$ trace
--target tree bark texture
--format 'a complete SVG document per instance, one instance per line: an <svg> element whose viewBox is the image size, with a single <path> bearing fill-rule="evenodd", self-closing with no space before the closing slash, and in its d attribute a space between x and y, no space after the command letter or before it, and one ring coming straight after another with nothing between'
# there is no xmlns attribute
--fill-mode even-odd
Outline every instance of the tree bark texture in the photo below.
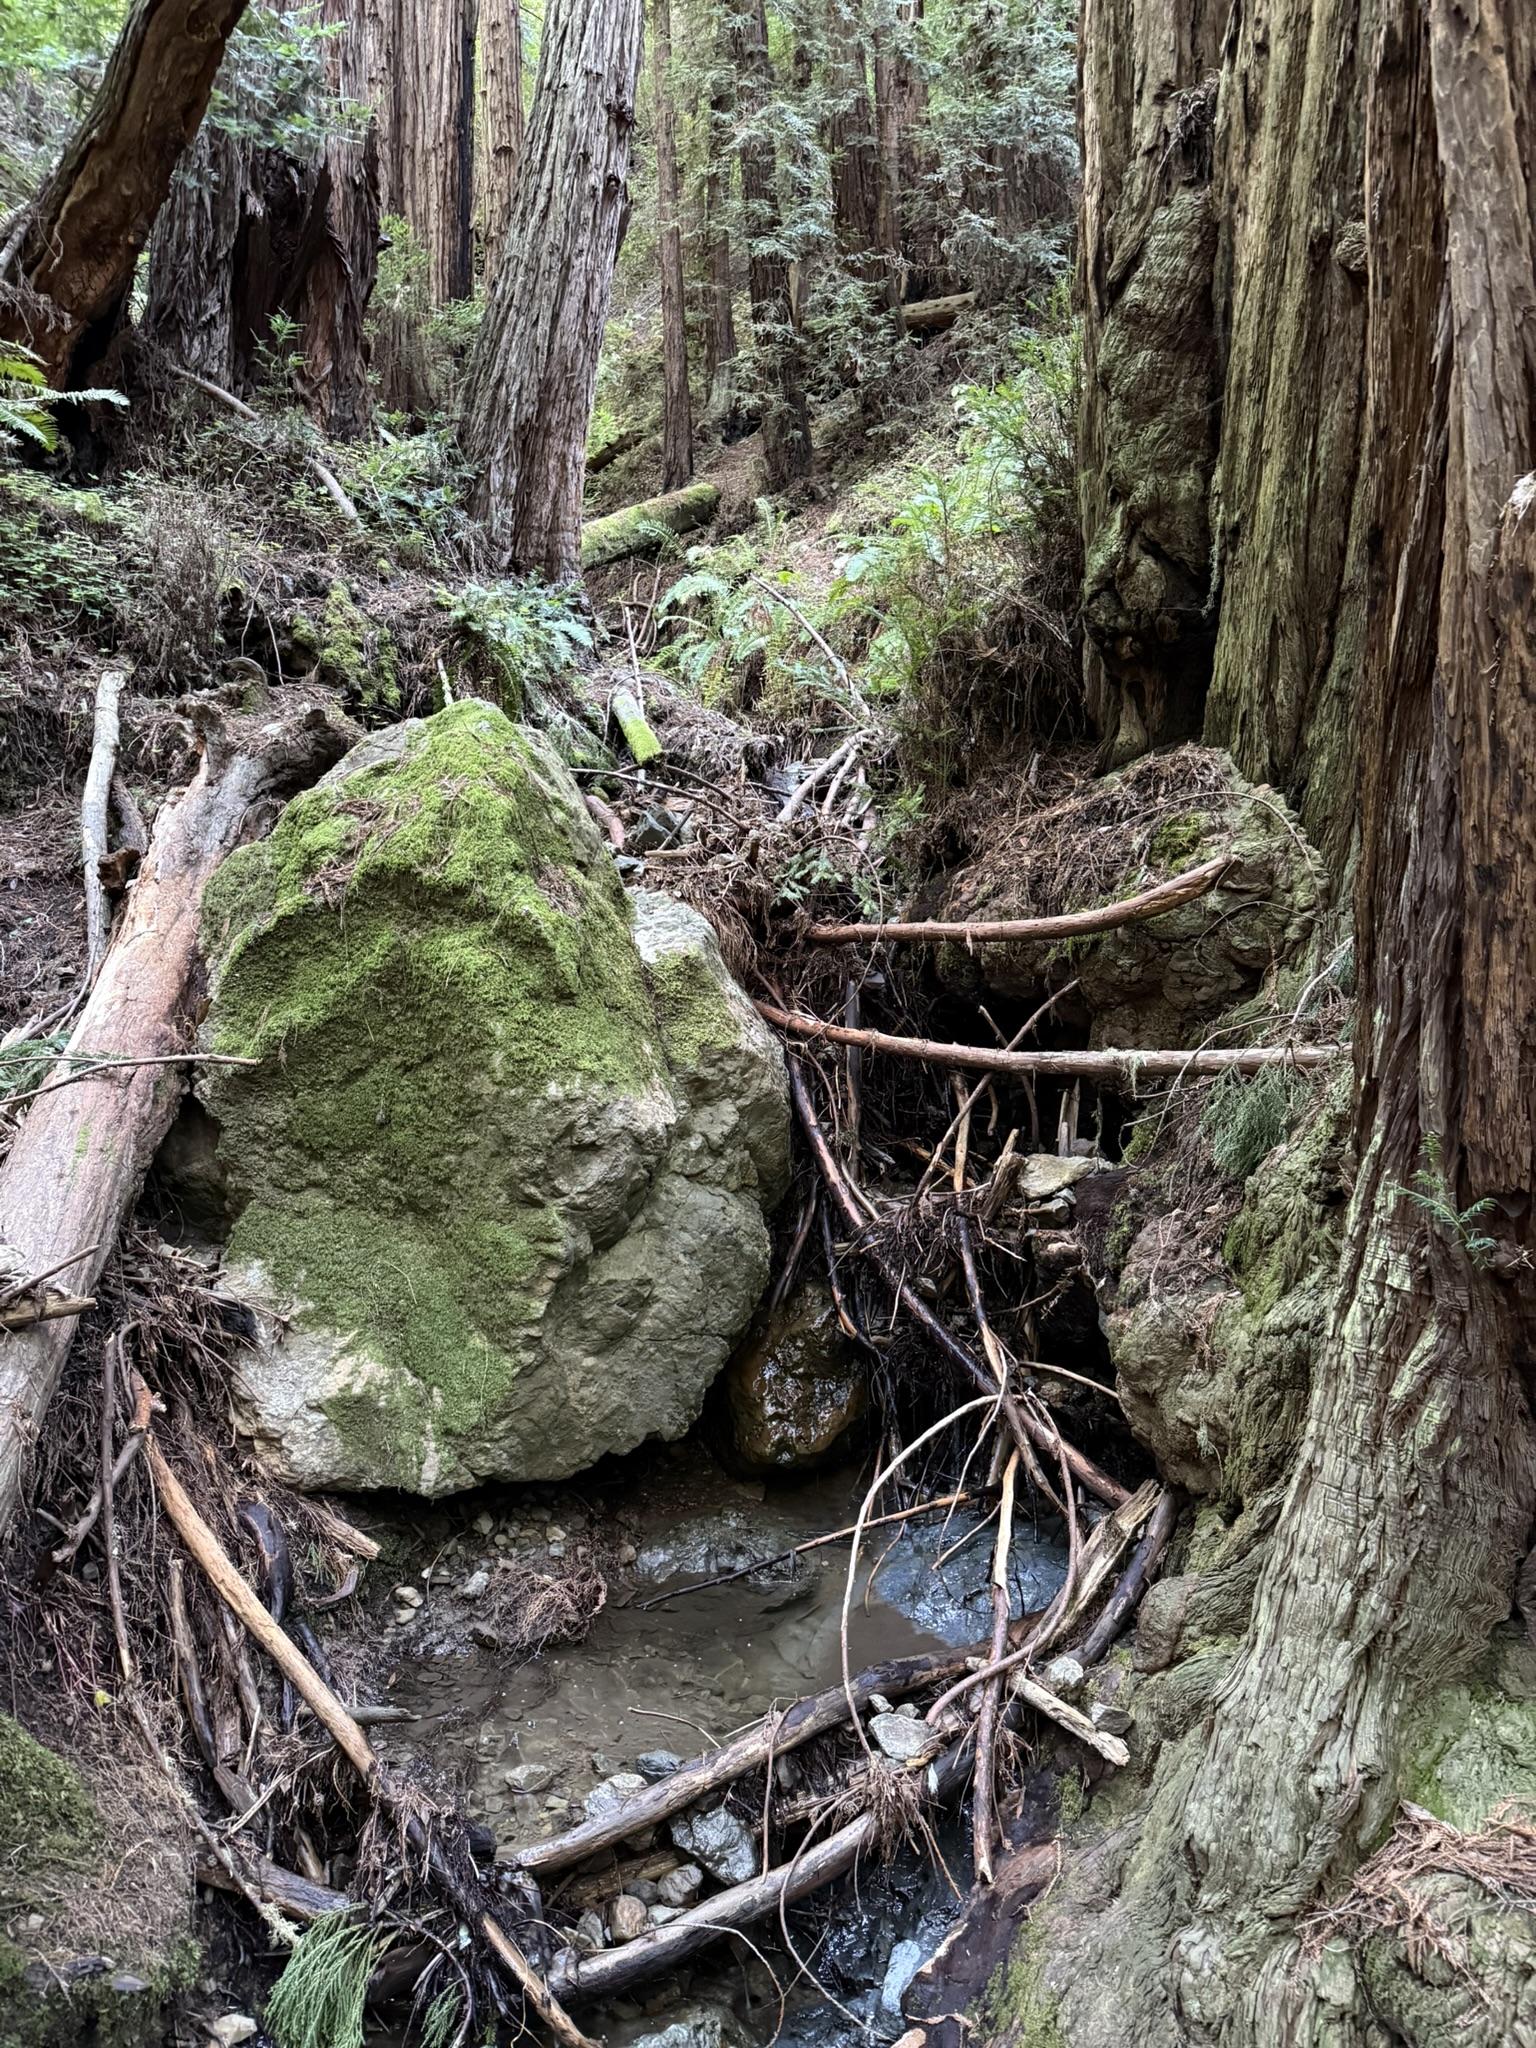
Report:
<svg viewBox="0 0 1536 2048"><path fill-rule="evenodd" d="M730 155L728 129L733 103L730 93L722 91L711 96L708 161L703 193L704 242L706 251L705 374L709 393L708 408L711 418L721 418L731 410L731 373L729 367L739 352L734 319L734 284L728 218Z"/></svg>
<svg viewBox="0 0 1536 2048"><path fill-rule="evenodd" d="M537 79L505 255L488 300L468 374L462 439L478 475L471 507L487 524L495 557L503 565L564 580L578 572L585 443L615 262L627 210L626 183L642 42L641 0L552 0L544 19Z"/></svg>
<svg viewBox="0 0 1536 2048"><path fill-rule="evenodd" d="M781 224L778 200L776 155L769 129L772 76L764 0L750 0L731 23L742 121L738 151L743 206L748 244L748 286L761 390L763 455L770 488L778 490L811 470L812 451L798 337L795 331L789 265L779 247Z"/></svg>
<svg viewBox="0 0 1536 2048"><path fill-rule="evenodd" d="M31 1105L0 1173L0 1240L19 1249L26 1271L41 1272L79 1251L95 1248L67 1270L70 1289L85 1295L102 1268L185 1086L186 1066L156 1062L186 1052L199 966L198 923L204 886L224 856L241 842L254 807L310 782L345 751L346 737L315 711L264 740L258 753L211 745L189 790L161 811L144 865L70 1043L71 1055L93 1052L146 1063L75 1080L42 1095ZM77 1322L68 1316L0 1336L0 1529L8 1522L20 1496L32 1444L58 1381Z"/></svg>
<svg viewBox="0 0 1536 2048"><path fill-rule="evenodd" d="M1536 949L1536 716L1536 25L1519 0L1381 0L1367 42L1346 38L1333 87L1356 105L1314 103L1319 126L1361 138L1366 268L1359 434L1366 485L1328 499L1338 563L1364 524L1359 704L1359 1155L1331 1331L1312 1385L1307 1427L1238 1656L1191 1736L1166 1748L1139 1836L1087 1910L1069 1910L1045 1975L1071 2048L1123 2038L1127 2012L1141 2042L1346 2048L1443 2034L1389 2031L1366 1976L1346 1953L1308 1963L1293 1933L1299 1916L1384 1838L1404 1788L1406 1717L1438 1688L1466 1674L1505 1615L1536 1505L1536 1443L1528 1410L1536 1313L1530 1264L1536 1137L1531 1088ZM1307 264L1274 270L1312 311L1338 306L1335 233L1327 233ZM1295 453L1271 444L1272 489L1312 503L1317 435ZM1455 1975L1438 1991L1445 2039L1493 2040ZM1486 1197L1493 1250L1469 1248L1465 1209ZM1434 1214L1404 1192L1426 1171L1441 1188ZM1334 30L1331 0L1312 0L1311 17L1325 44ZM1240 402L1265 408L1276 396L1259 381ZM1228 418L1223 435L1243 447L1252 427ZM1279 345L1295 311L1276 296Z"/></svg>
<svg viewBox="0 0 1536 2048"><path fill-rule="evenodd" d="M1284 789L1338 873L1348 852L1355 753L1350 719L1360 659L1364 598L1365 501L1361 455L1365 289L1363 72L1382 16L1379 0L1273 0L1232 14L1208 0L1087 0L1083 26L1081 114L1085 185L1080 279L1085 310L1084 463L1086 682L1109 764L1169 741L1199 735L1230 748L1243 772Z"/></svg>
<svg viewBox="0 0 1536 2048"><path fill-rule="evenodd" d="M476 214L483 243L483 273L488 282L498 271L511 222L514 190L525 125L522 77L522 24L519 0L480 0L477 39L477 119L475 145Z"/></svg>
<svg viewBox="0 0 1536 2048"><path fill-rule="evenodd" d="M875 130L865 51L865 26L854 0L831 0L827 18L829 111L825 123L824 141L829 164L834 224L840 251L861 268L869 268L868 259L878 246Z"/></svg>
<svg viewBox="0 0 1536 2048"><path fill-rule="evenodd" d="M0 333L33 347L56 386L68 385L73 364L82 374L105 348L179 161L202 120L227 41L244 11L245 0L139 0L117 41L92 107L36 201L35 218L22 251L23 289L0 292Z"/></svg>
<svg viewBox="0 0 1536 2048"><path fill-rule="evenodd" d="M391 71L384 180L386 210L404 216L427 252L431 293L435 303L469 297L472 289L472 217L474 162L474 0L394 0L390 35Z"/></svg>
<svg viewBox="0 0 1536 2048"><path fill-rule="evenodd" d="M664 370L663 415L663 491L680 489L692 476L692 421L689 385L681 214L675 107L673 95L670 0L652 0L652 78L656 143L658 227Z"/></svg>

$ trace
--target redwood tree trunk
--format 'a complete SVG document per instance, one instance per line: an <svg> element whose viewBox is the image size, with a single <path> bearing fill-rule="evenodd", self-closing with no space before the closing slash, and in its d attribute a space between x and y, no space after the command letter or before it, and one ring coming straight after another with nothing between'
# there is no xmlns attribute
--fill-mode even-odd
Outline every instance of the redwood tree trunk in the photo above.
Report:
<svg viewBox="0 0 1536 2048"><path fill-rule="evenodd" d="M772 80L764 0L750 0L732 24L743 126L738 150L744 215L749 244L748 283L762 395L762 434L765 465L770 488L777 490L811 470L812 452L788 264L779 247L781 224L777 190L776 154L768 127Z"/></svg>
<svg viewBox="0 0 1536 2048"><path fill-rule="evenodd" d="M840 250L862 270L869 269L868 258L879 246L874 119L859 14L852 0L832 0L828 17L828 86L831 103L825 126L825 141L830 168L833 215Z"/></svg>
<svg viewBox="0 0 1536 2048"><path fill-rule="evenodd" d="M517 167L523 144L525 126L522 81L522 27L519 0L481 0L477 44L478 96L476 143L476 212L483 241L483 272L487 281L494 278L500 265L511 221Z"/></svg>
<svg viewBox="0 0 1536 2048"><path fill-rule="evenodd" d="M563 580L577 575L585 443L616 256L627 209L626 184L642 38L640 0L551 0L544 20L537 80L504 260L488 299L468 375L461 439L477 476L471 507L487 524L495 557L503 565Z"/></svg>
<svg viewBox="0 0 1536 2048"><path fill-rule="evenodd" d="M705 335L705 370L709 391L708 409L711 417L722 417L731 410L731 364L739 351L734 322L734 288L728 214L730 156L727 132L733 101L728 91L714 93L710 103L708 164L703 193L704 235L707 261Z"/></svg>
<svg viewBox="0 0 1536 2048"><path fill-rule="evenodd" d="M244 12L245 0L139 0L117 41L93 105L41 193L21 252L22 288L0 292L0 334L27 343L39 354L54 384L67 384L78 353L82 372L104 349L133 280L135 267L170 188L174 168L199 127L228 38Z"/></svg>
<svg viewBox="0 0 1536 2048"><path fill-rule="evenodd" d="M663 491L680 489L692 476L692 424L688 374L686 316L675 111L671 73L670 0L652 0L652 72L656 135L659 245L664 367L663 444Z"/></svg>
<svg viewBox="0 0 1536 2048"><path fill-rule="evenodd" d="M427 252L431 294L436 303L469 297L472 287L474 0L397 0L393 17L391 82L385 184L387 209L404 216Z"/></svg>
<svg viewBox="0 0 1536 2048"><path fill-rule="evenodd" d="M1189 1743L1165 1754L1137 1847L1120 1850L1119 1873L1045 1966L1062 2036L1074 2048L1124 2039L1267 2048L1360 2048L1387 2040L1488 2039L1476 1990L1425 1967L1412 2026L1373 2003L1377 1983L1338 1949L1310 1962L1293 1935L1298 1916L1383 1838L1404 1789L1406 1719L1437 1687L1464 1677L1505 1615L1536 1507L1536 1444L1528 1407L1536 1318L1531 1252L1536 1155L1532 989L1536 957L1536 638L1536 33L1521 0L1385 0L1357 64L1323 63L1313 87L1364 96L1363 114L1331 108L1334 136L1356 124L1366 160L1363 465L1369 486L1359 729L1359 1158L1327 1354L1314 1374L1305 1435L1236 1664ZM1316 270L1270 249L1279 284L1265 379L1242 402L1273 409ZM1306 463L1271 447L1269 489L1305 502L1316 487ZM1318 390L1302 416L1314 440L1340 393ZM1465 1210L1486 1198L1489 1247L1470 1246ZM1433 1212L1404 1192L1425 1172L1439 1185ZM1334 17L1328 0L1310 9L1321 50ZM1270 85L1287 41L1270 22ZM1331 514L1335 536L1356 517L1346 497ZM1293 128L1269 146L1299 152Z"/></svg>

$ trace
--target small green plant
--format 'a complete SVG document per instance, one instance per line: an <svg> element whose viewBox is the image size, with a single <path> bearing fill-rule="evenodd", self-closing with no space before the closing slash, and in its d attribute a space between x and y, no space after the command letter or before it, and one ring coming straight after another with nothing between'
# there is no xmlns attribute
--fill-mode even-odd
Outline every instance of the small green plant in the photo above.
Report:
<svg viewBox="0 0 1536 2048"><path fill-rule="evenodd" d="M1432 1133L1424 1141L1425 1164L1414 1173L1411 1187L1394 1184L1397 1190L1457 1240L1476 1271L1487 1271L1498 1248L1497 1240L1477 1227L1478 1219L1493 1212L1497 1205L1492 1197L1485 1197L1458 1211L1453 1192L1443 1166L1440 1139Z"/></svg>
<svg viewBox="0 0 1536 2048"><path fill-rule="evenodd" d="M267 2002L264 2026L280 2048L363 2048L367 1983L385 1944L379 1935L344 1910L317 1919L298 1942Z"/></svg>
<svg viewBox="0 0 1536 2048"><path fill-rule="evenodd" d="M115 390L91 389L62 393L51 390L36 355L21 343L0 343L0 449L14 448L20 439L27 439L51 454L60 444L60 431L50 409L58 404L100 402L126 408L127 398Z"/></svg>
<svg viewBox="0 0 1536 2048"><path fill-rule="evenodd" d="M1201 1113L1201 1127L1209 1143L1213 1159L1222 1172L1245 1181L1269 1153L1289 1136L1296 1122L1306 1086L1299 1076L1279 1066L1265 1066L1249 1078L1233 1072L1223 1075L1214 1086Z"/></svg>
<svg viewBox="0 0 1536 2048"><path fill-rule="evenodd" d="M593 648L592 629L580 610L580 590L551 588L534 582L503 581L493 585L468 584L454 594L441 593L460 658L476 682L487 687L506 711L515 716L522 710L525 693L576 668L580 655Z"/></svg>

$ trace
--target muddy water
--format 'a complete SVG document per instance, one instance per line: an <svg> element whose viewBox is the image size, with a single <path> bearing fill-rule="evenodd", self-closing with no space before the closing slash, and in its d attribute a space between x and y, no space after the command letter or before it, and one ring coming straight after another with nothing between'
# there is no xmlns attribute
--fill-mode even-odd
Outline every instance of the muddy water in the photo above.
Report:
<svg viewBox="0 0 1536 2048"><path fill-rule="evenodd" d="M421 1629L417 1654L405 1638L388 1696L420 1718L379 1732L382 1747L402 1762L413 1755L454 1780L468 1805L508 1849L564 1829L598 1780L659 1749L688 1758L790 1699L835 1682L841 1674L840 1623L850 1550L845 1541L729 1585L656 1597L851 1522L858 1505L857 1474L840 1472L787 1490L735 1485L704 1465L624 1487L625 1567L611 1576L609 1601L584 1640L519 1669ZM914 1858L800 1912L820 1980L849 2011L842 2015L802 1978L783 2018L781 2040L830 2045L900 2033L899 1984L936 1944L970 1875L959 1830L942 1839L952 1882ZM871 1532L863 1553L849 1633L850 1668L978 1639L988 1631L992 1524L965 1509ZM715 2039L715 2014L732 2040L764 2042L780 2027L779 2000L767 1971L787 1986L795 1973L763 1935L767 1969L739 1944L721 1944L699 1967L601 2015L615 2044L680 2023ZM1011 1562L1014 1613L1045 1605L1064 1575L1064 1551L1027 1525L1016 1534ZM483 1532L463 1535L455 1569L494 1555ZM596 1505L589 1526L600 1556L605 1509ZM533 1765L531 1792L507 1777Z"/></svg>

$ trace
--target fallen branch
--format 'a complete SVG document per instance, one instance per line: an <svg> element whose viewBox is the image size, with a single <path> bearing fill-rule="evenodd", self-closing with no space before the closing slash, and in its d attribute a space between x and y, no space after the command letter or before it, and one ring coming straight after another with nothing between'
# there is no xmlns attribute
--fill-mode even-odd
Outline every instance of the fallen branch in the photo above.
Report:
<svg viewBox="0 0 1536 2048"><path fill-rule="evenodd" d="M261 415L248 404L212 381L166 359L163 365L176 375L221 403L247 421L260 423ZM356 506L333 473L316 454L309 452L305 457L308 466L350 524L361 525L361 518Z"/></svg>
<svg viewBox="0 0 1536 2048"><path fill-rule="evenodd" d="M805 799L829 773L837 771L855 755L861 743L862 735L856 732L831 754L814 763L810 771L786 800L777 815L775 823L784 824L793 820Z"/></svg>
<svg viewBox="0 0 1536 2048"><path fill-rule="evenodd" d="M226 1848L226 1861L211 1855L197 1867L197 1881L214 1887L256 1897L304 1924L351 1907L353 1903L346 1893L316 1883L278 1865L265 1857L242 1849Z"/></svg>
<svg viewBox="0 0 1536 2048"><path fill-rule="evenodd" d="M120 670L105 670L98 680L95 702L93 744L81 805L81 837L87 932L86 983L93 983L107 949L110 912L100 868L108 853L108 808L119 743L118 702L126 677Z"/></svg>
<svg viewBox="0 0 1536 2048"><path fill-rule="evenodd" d="M998 1828L993 1765L1000 1681L994 1681L984 1690L976 1728L976 1762L973 1795L973 1860L978 1882L990 1885L993 1877L991 1851ZM995 1661L1005 1650L1010 1611L1008 1571L1011 1546L1015 1480L1020 1459L1016 1449L1009 1458L1003 1477L1001 1503L991 1578L993 1613L992 1657Z"/></svg>
<svg viewBox="0 0 1536 2048"><path fill-rule="evenodd" d="M1086 1668L1099 1661L1128 1623L1131 1614L1163 1557L1177 1521L1178 1499L1171 1488L1164 1492L1126 1571L1101 1614L1074 1654Z"/></svg>
<svg viewBox="0 0 1536 2048"><path fill-rule="evenodd" d="M1084 1618L1108 1580L1128 1544L1161 1505L1165 1495L1156 1481L1148 1481L1127 1501L1097 1524L1085 1542L1073 1598L1061 1620L1058 1635L1064 1636Z"/></svg>
<svg viewBox="0 0 1536 2048"><path fill-rule="evenodd" d="M753 1004L760 1016L776 1028L805 1038L857 1046L887 1054L961 1068L1026 1075L1062 1075L1083 1077L1132 1095L1142 1079L1235 1072L1250 1074L1273 1066L1307 1070L1323 1066L1343 1049L1337 1045L1228 1048L1191 1051L1157 1050L1014 1051L899 1036L872 1030L835 1025L757 1001Z"/></svg>
<svg viewBox="0 0 1536 2048"><path fill-rule="evenodd" d="M1118 1768L1124 1768L1129 1761L1129 1750L1121 1739L1097 1728L1090 1719L1023 1672L1016 1672L1010 1681L1010 1689L1017 1698L1056 1723Z"/></svg>
<svg viewBox="0 0 1536 2048"><path fill-rule="evenodd" d="M614 1813L586 1822L549 1841L524 1848L512 1859L519 1869L540 1873L567 1867L669 1818L696 1800L821 1733L849 1720L849 1698L841 1684L796 1702L780 1717L770 1717L727 1745L691 1763L623 1803ZM895 1699L965 1669L965 1651L903 1658L862 1672L852 1683L851 1696L857 1710L877 1694Z"/></svg>
<svg viewBox="0 0 1536 2048"><path fill-rule="evenodd" d="M978 293L972 291L900 305L896 309L905 332L929 334L942 332L953 326L959 315L977 305Z"/></svg>
<svg viewBox="0 0 1536 2048"><path fill-rule="evenodd" d="M32 1101L0 1170L0 1241L15 1248L26 1270L42 1271L82 1244L97 1248L72 1277L77 1298L89 1298L115 1236L179 1103L199 951L199 918L205 885L226 854L239 844L253 804L292 793L344 752L347 737L317 709L256 739L260 752L237 751L213 735L192 786L158 815L150 851L77 1024L59 1076ZM0 1528L7 1522L20 1495L23 1467L59 1378L77 1318L66 1313L10 1334L0 1346ZM113 1047L112 1067L80 1079L68 1071L90 1047Z"/></svg>
<svg viewBox="0 0 1536 2048"><path fill-rule="evenodd" d="M0 1310L0 1330L7 1332L20 1332L41 1323L67 1319L75 1319L96 1305L95 1297L51 1292L40 1299L19 1302Z"/></svg>
<svg viewBox="0 0 1536 2048"><path fill-rule="evenodd" d="M487 1912L480 1918L481 1931L493 1951L515 1978L535 2015L566 2048L598 2048L596 2044L580 2031L565 2012L550 1988L527 1961L513 1941Z"/></svg>
<svg viewBox="0 0 1536 2048"><path fill-rule="evenodd" d="M949 922L933 920L908 923L860 924L812 927L807 936L819 944L864 941L960 942L965 944L1003 942L1054 942L1107 931L1150 919L1192 900L1213 889L1233 863L1226 854L1132 897L1086 910L1033 919Z"/></svg>

